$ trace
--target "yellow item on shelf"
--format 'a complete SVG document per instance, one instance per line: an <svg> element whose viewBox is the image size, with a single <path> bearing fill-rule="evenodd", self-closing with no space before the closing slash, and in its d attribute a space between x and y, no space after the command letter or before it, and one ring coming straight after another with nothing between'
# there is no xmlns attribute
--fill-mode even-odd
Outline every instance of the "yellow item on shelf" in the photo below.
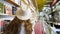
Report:
<svg viewBox="0 0 60 34"><path fill-rule="evenodd" d="M45 4L47 0L36 0L38 7L38 8L40 12L43 8L43 7Z"/></svg>
<svg viewBox="0 0 60 34"><path fill-rule="evenodd" d="M28 4L27 3L25 0L20 0L23 1L26 5L30 5Z"/></svg>

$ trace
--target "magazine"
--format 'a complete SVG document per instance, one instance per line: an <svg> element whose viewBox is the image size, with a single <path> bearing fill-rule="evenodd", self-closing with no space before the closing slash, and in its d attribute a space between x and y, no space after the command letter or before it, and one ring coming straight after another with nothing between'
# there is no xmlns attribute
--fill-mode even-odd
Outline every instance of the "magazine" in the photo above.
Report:
<svg viewBox="0 0 60 34"><path fill-rule="evenodd" d="M4 4L2 3L0 3L0 14L4 13Z"/></svg>

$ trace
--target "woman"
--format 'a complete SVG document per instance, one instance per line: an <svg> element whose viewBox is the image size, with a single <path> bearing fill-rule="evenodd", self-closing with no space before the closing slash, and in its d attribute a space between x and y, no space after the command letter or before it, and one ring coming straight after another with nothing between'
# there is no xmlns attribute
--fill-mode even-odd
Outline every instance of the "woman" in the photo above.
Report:
<svg viewBox="0 0 60 34"><path fill-rule="evenodd" d="M32 34L32 25L29 18L30 18L29 16L25 14L21 8L19 8L16 13L16 15L14 19L12 20L10 24L9 23L7 27L6 25L5 32L4 30L3 34ZM27 16L28 18L24 18ZM29 15L30 15L30 14L29 13ZM24 15L25 15L25 16L24 17ZM22 18L22 16L23 16L23 17Z"/></svg>

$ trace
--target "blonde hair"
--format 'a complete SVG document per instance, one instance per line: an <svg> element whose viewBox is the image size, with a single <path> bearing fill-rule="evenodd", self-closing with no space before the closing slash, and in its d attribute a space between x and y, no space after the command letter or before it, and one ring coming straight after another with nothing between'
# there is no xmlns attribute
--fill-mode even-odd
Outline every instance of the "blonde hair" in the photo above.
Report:
<svg viewBox="0 0 60 34"><path fill-rule="evenodd" d="M18 19L16 16L7 27L6 27L4 32L2 33L5 34L19 34L21 30L21 26L22 22L26 23L24 24L25 30L25 34L31 34L32 32L32 23L31 25L29 18L28 20L24 20Z"/></svg>

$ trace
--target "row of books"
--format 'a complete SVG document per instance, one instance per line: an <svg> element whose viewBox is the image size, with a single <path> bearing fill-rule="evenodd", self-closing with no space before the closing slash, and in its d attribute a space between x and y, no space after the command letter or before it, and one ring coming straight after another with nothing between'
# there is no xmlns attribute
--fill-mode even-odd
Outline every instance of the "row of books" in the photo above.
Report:
<svg viewBox="0 0 60 34"><path fill-rule="evenodd" d="M18 7L12 6L5 5L2 3L0 3L0 14L6 14L11 15L15 15L17 8Z"/></svg>
<svg viewBox="0 0 60 34"><path fill-rule="evenodd" d="M9 20L1 20L0 23L0 30L1 28L0 32L3 32L8 24L12 21Z"/></svg>

